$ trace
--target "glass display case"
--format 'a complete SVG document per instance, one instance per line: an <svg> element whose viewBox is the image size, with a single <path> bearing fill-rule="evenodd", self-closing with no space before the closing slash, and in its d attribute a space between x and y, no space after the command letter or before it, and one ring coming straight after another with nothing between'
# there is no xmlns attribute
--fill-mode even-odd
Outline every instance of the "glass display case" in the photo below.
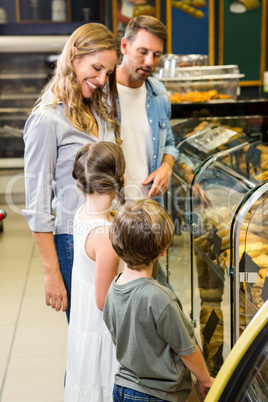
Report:
<svg viewBox="0 0 268 402"><path fill-rule="evenodd" d="M199 121L197 125L188 126L178 144L179 155L175 163L169 191L166 199L167 205L175 224L175 236L166 258L166 279L169 286L179 295L187 314L189 314L195 329L195 335L212 375L215 376L238 338L260 307L268 297L268 180L268 144L248 135L244 131L205 121Z"/></svg>

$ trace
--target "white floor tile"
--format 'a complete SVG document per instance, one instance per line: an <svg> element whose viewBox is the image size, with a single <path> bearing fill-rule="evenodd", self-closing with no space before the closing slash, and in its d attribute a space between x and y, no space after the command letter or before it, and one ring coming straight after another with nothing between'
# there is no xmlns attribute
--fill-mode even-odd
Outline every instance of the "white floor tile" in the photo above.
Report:
<svg viewBox="0 0 268 402"><path fill-rule="evenodd" d="M37 274L45 276L44 275L44 270L39 256L36 248L35 248L32 255L30 263L29 271L29 275L35 275Z"/></svg>
<svg viewBox="0 0 268 402"><path fill-rule="evenodd" d="M19 323L17 329L16 337L14 343L11 358L24 358L40 356L40 357L61 355L66 353L67 343L67 322L54 322L49 323L45 322L41 323L40 322L28 323Z"/></svg>
<svg viewBox="0 0 268 402"><path fill-rule="evenodd" d="M1 342L0 343L0 359L7 359L12 345L14 331L15 329L15 325L0 325Z"/></svg>
<svg viewBox="0 0 268 402"><path fill-rule="evenodd" d="M20 227L8 227L9 222L4 222L5 224L3 232L0 235L0 246L1 260L3 257L18 256L30 258L33 250L33 240L30 233L26 233L30 230L29 229L25 233L25 229Z"/></svg>
<svg viewBox="0 0 268 402"><path fill-rule="evenodd" d="M7 360L2 358L0 358L0 379L3 379L5 370L7 364ZM0 382L0 387L1 385L1 380Z"/></svg>
<svg viewBox="0 0 268 402"><path fill-rule="evenodd" d="M42 272L38 274L29 274L25 288L25 292L24 296L27 297L43 297L44 302L45 304L45 292L44 273Z"/></svg>
<svg viewBox="0 0 268 402"><path fill-rule="evenodd" d="M4 296L2 293L0 296L0 326L6 325L15 324L18 317L21 301L21 297L8 296Z"/></svg>
<svg viewBox="0 0 268 402"><path fill-rule="evenodd" d="M6 297L4 298L16 297L20 298L22 296L26 281L27 277L27 266L28 262L24 259L19 260L18 258L14 259L7 258L9 259L5 259L2 266L2 260L1 258L0 279L0 292L1 298Z"/></svg>
<svg viewBox="0 0 268 402"><path fill-rule="evenodd" d="M66 314L62 312L63 311L58 312L53 309L45 304L45 297L42 293L41 296L29 297L25 296L22 303L20 318L19 320L19 324L40 323L42 326L44 322L49 326L53 326L53 322L63 326L67 330L67 323Z"/></svg>
<svg viewBox="0 0 268 402"><path fill-rule="evenodd" d="M12 359L9 366L8 373L1 402L63 402L64 396L64 380L66 361L65 355L59 355L52 356L46 356L32 357Z"/></svg>

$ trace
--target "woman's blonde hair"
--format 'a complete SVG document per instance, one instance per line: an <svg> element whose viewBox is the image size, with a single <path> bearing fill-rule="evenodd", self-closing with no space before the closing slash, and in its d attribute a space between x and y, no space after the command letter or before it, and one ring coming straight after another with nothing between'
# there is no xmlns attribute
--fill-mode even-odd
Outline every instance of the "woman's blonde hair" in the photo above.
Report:
<svg viewBox="0 0 268 402"><path fill-rule="evenodd" d="M94 92L89 100L84 99L80 88L72 62L74 58L81 57L108 50L115 50L118 58L120 57L120 47L117 39L111 31L101 23L89 23L83 25L74 31L68 40L57 62L52 78L44 88L42 94L50 88L55 96L54 103L48 106L51 107L59 102L63 102L65 106L65 115L75 128L84 132L89 132L93 129L94 122L92 118L87 112L87 105L92 104L98 116L107 122L108 127L114 131L118 143L120 143L119 136L119 125L117 121L117 109L116 100L118 95L116 84L116 65L106 86L100 87ZM35 104L34 111L40 104L42 99L42 95ZM74 47L78 49L74 55Z"/></svg>

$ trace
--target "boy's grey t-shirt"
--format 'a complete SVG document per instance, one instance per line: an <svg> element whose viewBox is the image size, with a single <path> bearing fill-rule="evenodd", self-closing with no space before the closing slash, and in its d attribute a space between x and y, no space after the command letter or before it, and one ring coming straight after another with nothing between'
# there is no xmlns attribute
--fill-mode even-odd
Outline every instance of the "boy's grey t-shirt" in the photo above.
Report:
<svg viewBox="0 0 268 402"><path fill-rule="evenodd" d="M117 276L109 289L104 309L104 320L116 345L117 357L120 367L115 379L115 383L168 401L185 401L190 394L191 386L191 376L178 355L190 355L196 350L192 326L182 311L180 302L174 293L168 288L161 285L152 278L140 278L123 285L116 284Z"/></svg>

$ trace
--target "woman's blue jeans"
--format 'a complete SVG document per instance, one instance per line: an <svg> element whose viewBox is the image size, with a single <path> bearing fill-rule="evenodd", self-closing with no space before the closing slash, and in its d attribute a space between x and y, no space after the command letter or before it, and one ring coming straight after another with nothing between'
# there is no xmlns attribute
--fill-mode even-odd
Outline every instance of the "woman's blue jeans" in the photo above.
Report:
<svg viewBox="0 0 268 402"><path fill-rule="evenodd" d="M70 315L71 297L71 280L72 276L73 256L73 235L67 234L61 234L59 235L55 235L54 238L55 245L61 271L64 281L67 292L68 302L68 307L66 311L67 320L69 324Z"/></svg>
<svg viewBox="0 0 268 402"><path fill-rule="evenodd" d="M122 402L129 401L134 402L132 401L141 402L164 402L164 400L153 396L136 391L132 389L126 388L115 384L114 386L113 393L113 401L116 402Z"/></svg>

